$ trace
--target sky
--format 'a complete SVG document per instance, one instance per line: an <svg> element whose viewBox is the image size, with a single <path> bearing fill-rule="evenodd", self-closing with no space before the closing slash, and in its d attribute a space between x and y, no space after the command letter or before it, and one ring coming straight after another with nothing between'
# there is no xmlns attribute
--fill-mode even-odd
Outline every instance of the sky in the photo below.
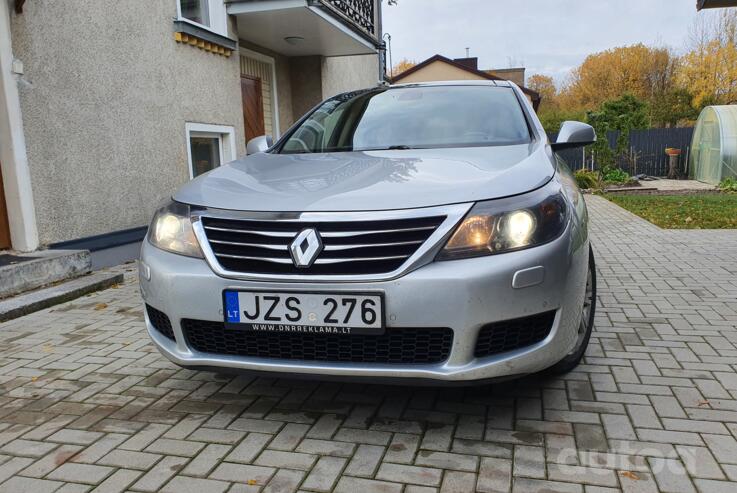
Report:
<svg viewBox="0 0 737 493"><path fill-rule="evenodd" d="M683 50L689 37L689 32L697 16L714 14L696 11L696 0L399 0L396 6L383 6L384 33L391 33L393 63L406 59L419 62L435 54L456 58L465 56L467 46L471 56L479 57L479 69L526 66L528 76L538 73L552 76L559 83L563 82L571 70L580 64L588 54L619 46L642 42L648 45L667 46L679 51Z"/></svg>

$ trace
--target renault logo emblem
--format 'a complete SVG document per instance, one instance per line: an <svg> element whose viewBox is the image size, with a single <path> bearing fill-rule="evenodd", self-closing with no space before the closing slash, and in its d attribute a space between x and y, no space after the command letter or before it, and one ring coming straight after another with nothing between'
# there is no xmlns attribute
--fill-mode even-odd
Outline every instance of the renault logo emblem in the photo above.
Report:
<svg viewBox="0 0 737 493"><path fill-rule="evenodd" d="M308 268L313 264L317 257L323 251L323 246L321 238L318 232L313 227L300 232L290 245L290 251L295 266L299 268Z"/></svg>

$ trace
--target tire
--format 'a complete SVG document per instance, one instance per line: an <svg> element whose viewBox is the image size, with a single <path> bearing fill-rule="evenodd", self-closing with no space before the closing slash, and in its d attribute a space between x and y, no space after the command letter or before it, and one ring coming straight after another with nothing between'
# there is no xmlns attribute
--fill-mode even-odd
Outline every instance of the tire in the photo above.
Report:
<svg viewBox="0 0 737 493"><path fill-rule="evenodd" d="M582 320L579 329L579 338L576 345L572 351L556 364L549 368L549 371L554 374L563 374L571 371L578 366L582 359L588 346L593 329L594 323L596 304L596 270L593 250L590 245L589 252L589 258L587 276L587 284L584 304L582 308ZM586 311L588 307L588 315L586 318Z"/></svg>

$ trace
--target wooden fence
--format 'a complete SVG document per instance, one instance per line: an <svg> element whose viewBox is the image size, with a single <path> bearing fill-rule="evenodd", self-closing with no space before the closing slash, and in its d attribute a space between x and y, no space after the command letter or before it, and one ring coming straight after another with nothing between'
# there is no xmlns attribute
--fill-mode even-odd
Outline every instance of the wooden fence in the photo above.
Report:
<svg viewBox="0 0 737 493"><path fill-rule="evenodd" d="M620 168L632 175L644 174L652 176L666 176L668 171L668 156L664 153L667 147L682 149L679 165L681 171L685 172L694 128L665 128L659 129L635 130L630 132L629 141L630 150L625 155L617 157L617 163ZM560 156L567 162L571 169L598 169L596 158L591 149L572 149L559 152ZM611 148L615 149L619 132L608 132L606 137ZM556 140L557 134L549 133L549 137L552 143Z"/></svg>

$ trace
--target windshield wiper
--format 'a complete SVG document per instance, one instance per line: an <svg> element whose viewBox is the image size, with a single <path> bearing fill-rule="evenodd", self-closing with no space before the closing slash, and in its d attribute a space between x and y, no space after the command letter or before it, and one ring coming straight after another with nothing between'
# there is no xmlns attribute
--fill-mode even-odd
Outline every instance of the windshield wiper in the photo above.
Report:
<svg viewBox="0 0 737 493"><path fill-rule="evenodd" d="M359 152L381 151L390 150L406 150L415 149L414 147L407 145L391 145L393 146L381 147L371 148L353 149Z"/></svg>

